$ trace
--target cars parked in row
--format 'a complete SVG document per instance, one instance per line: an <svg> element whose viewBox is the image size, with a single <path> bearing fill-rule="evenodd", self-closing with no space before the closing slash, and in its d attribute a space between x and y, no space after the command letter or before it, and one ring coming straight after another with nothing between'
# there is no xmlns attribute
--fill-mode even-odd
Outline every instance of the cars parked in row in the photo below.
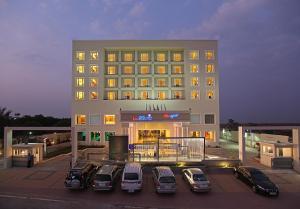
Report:
<svg viewBox="0 0 300 209"><path fill-rule="evenodd" d="M210 182L205 175L201 169L197 168L190 168L186 169L183 169L182 173L184 174L182 176L185 181L189 184L191 191L198 192L208 192L211 190L211 186Z"/></svg>
<svg viewBox="0 0 300 209"><path fill-rule="evenodd" d="M87 188L90 184L92 179L98 168L98 167L90 163L79 163L68 172L70 173L68 173L64 183L66 188L73 189L83 189Z"/></svg>
<svg viewBox="0 0 300 209"><path fill-rule="evenodd" d="M278 186L273 183L264 173L257 169L252 167L244 166L241 166L234 168L233 172L234 172L235 177L241 180L251 187L253 192L271 196L278 196L279 194L279 190Z"/></svg>

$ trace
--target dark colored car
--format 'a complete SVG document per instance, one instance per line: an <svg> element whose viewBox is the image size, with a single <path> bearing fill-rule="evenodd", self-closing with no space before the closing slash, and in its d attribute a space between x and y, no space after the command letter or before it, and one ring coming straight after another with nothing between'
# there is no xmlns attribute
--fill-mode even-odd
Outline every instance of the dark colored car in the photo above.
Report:
<svg viewBox="0 0 300 209"><path fill-rule="evenodd" d="M90 184L92 179L98 168L98 167L90 163L82 163L78 164L71 169L67 175L65 182L65 187L71 189L83 189L87 188Z"/></svg>
<svg viewBox="0 0 300 209"><path fill-rule="evenodd" d="M257 169L252 167L244 166L240 166L236 168L234 168L234 173L235 177L241 180L251 187L253 192L271 196L278 196L279 194L279 189L264 173Z"/></svg>

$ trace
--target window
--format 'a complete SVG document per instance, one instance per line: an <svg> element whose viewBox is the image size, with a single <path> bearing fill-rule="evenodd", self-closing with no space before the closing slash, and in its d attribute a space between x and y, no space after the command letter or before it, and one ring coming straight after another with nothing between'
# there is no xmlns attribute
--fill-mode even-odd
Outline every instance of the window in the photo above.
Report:
<svg viewBox="0 0 300 209"><path fill-rule="evenodd" d="M214 78L210 77L209 77L207 78L206 79L206 85L209 86L214 86Z"/></svg>
<svg viewBox="0 0 300 209"><path fill-rule="evenodd" d="M141 91L140 94L140 99L144 100L149 99L150 99L150 92L148 91Z"/></svg>
<svg viewBox="0 0 300 209"><path fill-rule="evenodd" d="M109 138L115 135L115 132L105 132L105 141L109 141L111 139Z"/></svg>
<svg viewBox="0 0 300 209"><path fill-rule="evenodd" d="M193 73L198 73L199 71L199 65L197 64L191 64L190 67L190 72Z"/></svg>
<svg viewBox="0 0 300 209"><path fill-rule="evenodd" d="M191 123L194 124L200 124L200 114L191 114Z"/></svg>
<svg viewBox="0 0 300 209"><path fill-rule="evenodd" d="M90 93L90 100L97 100L98 98L98 92L94 91L93 91L91 92Z"/></svg>
<svg viewBox="0 0 300 209"><path fill-rule="evenodd" d="M96 114L94 115L90 115L89 120L89 124L92 125L100 125L100 115Z"/></svg>
<svg viewBox="0 0 300 209"><path fill-rule="evenodd" d="M90 54L90 60L98 60L98 52L96 51L91 51Z"/></svg>
<svg viewBox="0 0 300 209"><path fill-rule="evenodd" d="M205 131L205 140L214 140L215 138L215 132L213 131Z"/></svg>
<svg viewBox="0 0 300 209"><path fill-rule="evenodd" d="M75 124L78 125L85 125L86 123L86 115L81 114L77 114L76 116L75 114Z"/></svg>
<svg viewBox="0 0 300 209"><path fill-rule="evenodd" d="M122 73L125 74L134 74L134 66L130 65L125 65L127 66L123 66L122 69Z"/></svg>
<svg viewBox="0 0 300 209"><path fill-rule="evenodd" d="M154 68L156 68L156 72L154 73L159 74L167 74L167 70L165 65L159 65Z"/></svg>
<svg viewBox="0 0 300 209"><path fill-rule="evenodd" d="M76 65L76 72L80 74L83 74L85 69L84 70L84 65Z"/></svg>
<svg viewBox="0 0 300 209"><path fill-rule="evenodd" d="M140 55L140 61L142 62L146 62L150 61L150 53L148 52L141 52Z"/></svg>
<svg viewBox="0 0 300 209"><path fill-rule="evenodd" d="M156 78L156 87L167 87L168 86L167 82L167 78Z"/></svg>
<svg viewBox="0 0 300 209"><path fill-rule="evenodd" d="M86 139L86 132L77 132L77 137L78 141L85 141Z"/></svg>
<svg viewBox="0 0 300 209"><path fill-rule="evenodd" d="M208 50L206 51L205 52L205 60L213 60L214 58L214 51L212 50Z"/></svg>
<svg viewBox="0 0 300 209"><path fill-rule="evenodd" d="M205 67L207 73L214 73L214 64L206 64Z"/></svg>
<svg viewBox="0 0 300 209"><path fill-rule="evenodd" d="M134 78L125 78L121 81L123 81L123 85L121 86L126 87L134 87Z"/></svg>
<svg viewBox="0 0 300 209"><path fill-rule="evenodd" d="M272 147L273 146L267 146L266 145L262 146L263 150L262 151L264 155L273 155L274 151Z"/></svg>
<svg viewBox="0 0 300 209"><path fill-rule="evenodd" d="M98 86L98 79L96 78L90 78L90 87L92 87L93 88Z"/></svg>
<svg viewBox="0 0 300 209"><path fill-rule="evenodd" d="M172 98L175 99L183 99L183 91L172 91Z"/></svg>
<svg viewBox="0 0 300 209"><path fill-rule="evenodd" d="M139 67L139 73L142 74L150 74L150 66L148 65L142 65L140 66Z"/></svg>
<svg viewBox="0 0 300 209"><path fill-rule="evenodd" d="M77 100L84 100L84 92L82 91L76 91L75 98Z"/></svg>
<svg viewBox="0 0 300 209"><path fill-rule="evenodd" d="M122 94L122 99L126 99L131 100L129 99L134 99L134 92L132 91L123 91Z"/></svg>
<svg viewBox="0 0 300 209"><path fill-rule="evenodd" d="M183 66L181 65L172 65L172 74L183 74Z"/></svg>
<svg viewBox="0 0 300 209"><path fill-rule="evenodd" d="M99 143L100 139L100 135L101 136L100 132L91 132L91 141L98 141Z"/></svg>
<svg viewBox="0 0 300 209"><path fill-rule="evenodd" d="M214 99L214 91L212 90L208 90L207 93L207 98L210 99Z"/></svg>
<svg viewBox="0 0 300 209"><path fill-rule="evenodd" d="M171 52L171 60L174 62L179 62L183 61L183 53L181 52Z"/></svg>
<svg viewBox="0 0 300 209"><path fill-rule="evenodd" d="M76 78L75 82L76 80L76 87L84 87L84 78Z"/></svg>
<svg viewBox="0 0 300 209"><path fill-rule="evenodd" d="M214 114L205 114L205 124L214 124L215 122L215 118Z"/></svg>
<svg viewBox="0 0 300 209"><path fill-rule="evenodd" d="M114 88L117 87L117 79L115 78L108 78L106 83L106 87L110 88Z"/></svg>
<svg viewBox="0 0 300 209"><path fill-rule="evenodd" d="M172 81L172 86L175 87L182 87L183 85L183 78L173 78Z"/></svg>
<svg viewBox="0 0 300 209"><path fill-rule="evenodd" d="M157 99L162 100L166 99L167 92L165 91L158 91L157 94Z"/></svg>
<svg viewBox="0 0 300 209"><path fill-rule="evenodd" d="M115 52L107 52L107 61L110 62L116 62L117 60L117 53Z"/></svg>
<svg viewBox="0 0 300 209"><path fill-rule="evenodd" d="M99 70L99 66L97 65L90 65L90 73L98 73Z"/></svg>
<svg viewBox="0 0 300 209"><path fill-rule="evenodd" d="M142 87L150 87L150 79L148 78L140 78L139 82L139 86Z"/></svg>
<svg viewBox="0 0 300 209"><path fill-rule="evenodd" d="M167 53L156 53L156 61L160 62L164 62L167 60L166 56L167 58Z"/></svg>
<svg viewBox="0 0 300 209"><path fill-rule="evenodd" d="M199 131L191 131L190 133L190 137L201 137L201 132Z"/></svg>
<svg viewBox="0 0 300 209"><path fill-rule="evenodd" d="M198 86L199 86L199 78L197 77L192 77L191 80L191 86L195 86L193 87Z"/></svg>
<svg viewBox="0 0 300 209"><path fill-rule="evenodd" d="M116 75L117 73L117 66L113 65L108 65L110 66L106 66L106 74L109 75Z"/></svg>
<svg viewBox="0 0 300 209"><path fill-rule="evenodd" d="M134 61L134 52L124 52L123 55L123 61L126 62L130 62Z"/></svg>
<svg viewBox="0 0 300 209"><path fill-rule="evenodd" d="M114 125L116 122L116 116L114 115L104 115L104 124L109 125Z"/></svg>
<svg viewBox="0 0 300 209"><path fill-rule="evenodd" d="M117 98L117 92L113 91L110 91L106 92L106 99L109 100L116 100Z"/></svg>
<svg viewBox="0 0 300 209"><path fill-rule="evenodd" d="M76 59L79 61L84 61L85 59L85 52L79 51L77 51L76 54Z"/></svg>
<svg viewBox="0 0 300 209"><path fill-rule="evenodd" d="M199 51L197 50L191 50L193 51L189 51L188 56L190 60L199 60Z"/></svg>
<svg viewBox="0 0 300 209"><path fill-rule="evenodd" d="M195 100L199 99L199 91L195 90L192 90L191 93L191 99Z"/></svg>

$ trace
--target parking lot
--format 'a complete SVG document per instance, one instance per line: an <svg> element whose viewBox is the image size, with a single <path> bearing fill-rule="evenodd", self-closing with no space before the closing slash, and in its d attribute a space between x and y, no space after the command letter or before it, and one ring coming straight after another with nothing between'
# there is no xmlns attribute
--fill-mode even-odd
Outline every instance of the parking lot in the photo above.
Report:
<svg viewBox="0 0 300 209"><path fill-rule="evenodd" d="M76 208L162 208L265 208L289 208L293 206L297 207L300 196L300 175L291 171L264 171L274 182L279 185L281 192L279 198L270 198L255 194L243 183L235 178L229 169L211 169L207 170L207 174L212 186L212 192L201 194L191 192L187 184L183 181L179 171L175 168L177 189L177 193L172 195L162 194L156 194L151 174L150 169L146 167L143 178L143 188L141 192L131 194L121 191L120 181L115 190L111 192L94 192L91 188L83 191L70 191L64 188L64 181L68 166L68 156L64 156L48 162L43 165L31 169L23 168L16 168L0 171L0 208Z"/></svg>

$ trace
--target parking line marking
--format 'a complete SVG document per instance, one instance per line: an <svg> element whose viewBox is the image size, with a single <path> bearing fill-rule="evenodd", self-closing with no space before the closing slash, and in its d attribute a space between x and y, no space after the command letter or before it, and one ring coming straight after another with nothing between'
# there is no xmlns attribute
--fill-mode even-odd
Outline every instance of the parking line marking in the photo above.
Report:
<svg viewBox="0 0 300 209"><path fill-rule="evenodd" d="M36 200L44 201L53 202L70 202L70 201L55 199L50 198L36 197L21 196L19 195L10 195L0 194L0 199L1 197L4 198L14 198L21 199Z"/></svg>

